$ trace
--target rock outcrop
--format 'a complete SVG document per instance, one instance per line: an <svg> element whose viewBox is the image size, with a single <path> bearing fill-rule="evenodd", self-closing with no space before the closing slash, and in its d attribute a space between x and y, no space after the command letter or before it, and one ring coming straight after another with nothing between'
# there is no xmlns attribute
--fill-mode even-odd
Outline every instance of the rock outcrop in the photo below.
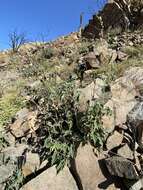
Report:
<svg viewBox="0 0 143 190"><path fill-rule="evenodd" d="M143 21L142 6L143 5L139 4L136 11L138 12L136 14L132 7L132 2L131 2L127 0L108 0L108 1L105 5L102 11L101 11L97 14L95 14L91 20L90 20L88 25L84 28L82 35L87 38L94 38L92 39L103 37L103 33L106 33L108 30L113 29L117 29L117 28L121 31L125 31L125 30L130 28L134 28L134 29L142 26L143 25Z"/></svg>

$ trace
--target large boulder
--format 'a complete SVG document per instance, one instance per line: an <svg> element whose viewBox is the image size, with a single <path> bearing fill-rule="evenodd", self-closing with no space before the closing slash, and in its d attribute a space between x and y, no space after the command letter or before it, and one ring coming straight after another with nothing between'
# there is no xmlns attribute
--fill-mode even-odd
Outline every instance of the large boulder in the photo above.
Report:
<svg viewBox="0 0 143 190"><path fill-rule="evenodd" d="M111 157L105 160L106 165L111 175L120 177L132 180L138 179L139 177L139 176L135 168L134 163L130 161L125 158L117 156L112 156L114 157Z"/></svg>
<svg viewBox="0 0 143 190"><path fill-rule="evenodd" d="M51 167L39 175L35 178L33 179L21 188L20 190L53 190L78 190L76 183L73 178L69 171L69 170L66 166L58 175L55 167Z"/></svg>
<svg viewBox="0 0 143 190"><path fill-rule="evenodd" d="M121 27L123 29L127 28L127 19L120 5L117 3L113 1L114 2L108 2L105 6L101 13L101 16L104 24L104 28L105 32L109 27L115 28L117 27ZM112 18L111 16L112 14Z"/></svg>
<svg viewBox="0 0 143 190"><path fill-rule="evenodd" d="M143 83L143 68L141 67L131 67L130 69L125 72L124 77L125 77L129 80L133 82L133 83L137 89L141 89L139 88L142 87Z"/></svg>
<svg viewBox="0 0 143 190"><path fill-rule="evenodd" d="M77 153L75 161L75 169L76 173L78 176L82 185L82 189L85 190L92 190L107 189L107 190L111 189L114 190L119 188L117 187L121 187L120 184L120 180L117 181L117 179L111 176L110 175L107 170L105 165L104 164L103 159L105 158L103 153L102 153L97 157L94 153L93 148L91 145L87 144L83 146L81 145L80 145L77 151Z"/></svg>
<svg viewBox="0 0 143 190"><path fill-rule="evenodd" d="M132 109L128 115L127 120L128 123L130 127L132 127L133 132L135 132L137 137L137 141L138 143L143 145L143 102L138 102L140 103L137 103L133 109Z"/></svg>
<svg viewBox="0 0 143 190"><path fill-rule="evenodd" d="M136 97L138 97L143 94L143 88L142 90L143 82L143 69L139 67L131 67L130 69L126 71L124 75L120 78L116 80L112 85L111 83L111 98L105 105L105 107L109 107L112 112L112 115L108 115L103 116L103 127L110 133L113 131L115 126L120 126L127 122L127 115L128 117L128 121L129 120L131 120L131 118L129 119L129 117L134 117L133 116L132 114L138 111L139 113L139 109L141 109L141 104L140 104L140 108L137 108L139 105L136 105L137 103L138 102ZM130 113L130 111L132 116L129 116L128 115ZM134 110L131 112L132 108ZM136 125L138 125L137 122ZM141 110L140 112L141 115Z"/></svg>
<svg viewBox="0 0 143 190"><path fill-rule="evenodd" d="M115 85L111 86L112 99L114 107L115 115L115 125L119 125L126 122L126 119L127 115L132 109L135 106L136 102L135 97L137 96L137 92L136 92L134 84L129 80L127 78L123 77L124 78L117 79L114 84Z"/></svg>

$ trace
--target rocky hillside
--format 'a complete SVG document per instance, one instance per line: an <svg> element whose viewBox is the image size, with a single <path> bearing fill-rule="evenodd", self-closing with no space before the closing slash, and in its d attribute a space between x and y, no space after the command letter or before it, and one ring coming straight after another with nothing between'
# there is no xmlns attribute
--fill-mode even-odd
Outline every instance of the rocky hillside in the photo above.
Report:
<svg viewBox="0 0 143 190"><path fill-rule="evenodd" d="M52 42L42 43L29 43L22 45L16 53L11 50L0 52L0 190L96 190L100 189L113 190L141 190L143 187L143 76L143 43L142 10L142 1L138 4L126 4L126 1L119 1L115 0L107 3L102 11L92 19L82 32L82 34L76 32L60 38ZM123 22L129 20L129 24L124 27L121 25L120 18ZM116 14L111 20L111 12ZM97 29L97 28L98 24L103 24Z"/></svg>

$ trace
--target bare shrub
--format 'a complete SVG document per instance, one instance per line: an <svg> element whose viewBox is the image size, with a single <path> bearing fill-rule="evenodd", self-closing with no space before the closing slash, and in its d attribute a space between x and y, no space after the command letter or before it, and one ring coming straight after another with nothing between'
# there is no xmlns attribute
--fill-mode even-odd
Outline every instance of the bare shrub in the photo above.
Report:
<svg viewBox="0 0 143 190"><path fill-rule="evenodd" d="M16 51L17 53L19 49L25 42L26 44L27 39L26 41L26 37L25 33L18 33L17 30L15 30L9 34L9 44L12 49L12 51L16 53Z"/></svg>

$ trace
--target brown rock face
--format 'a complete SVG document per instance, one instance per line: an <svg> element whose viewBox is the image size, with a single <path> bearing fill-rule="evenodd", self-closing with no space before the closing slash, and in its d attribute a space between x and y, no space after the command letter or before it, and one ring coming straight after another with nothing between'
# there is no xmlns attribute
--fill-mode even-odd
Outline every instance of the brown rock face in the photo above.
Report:
<svg viewBox="0 0 143 190"><path fill-rule="evenodd" d="M131 9L131 2L127 0L108 0L108 1L105 5L102 11L95 15L93 17L89 22L89 23L85 28L83 31L82 35L87 38L98 38L102 37L103 33L109 30L109 29L113 29L120 28L121 31L123 31L127 29L133 27L131 28L135 27L137 28L142 26L143 24L143 15L142 10L138 8L136 12Z"/></svg>
<svg viewBox="0 0 143 190"><path fill-rule="evenodd" d="M110 27L114 27L112 28L118 27L122 27L124 30L124 28L126 25L126 18L123 11L119 5L120 4L118 4L115 2L111 3L106 4L101 14L102 15L102 19L104 24L104 30L106 30Z"/></svg>
<svg viewBox="0 0 143 190"><path fill-rule="evenodd" d="M99 19L98 16L95 15L93 18L94 19L89 20L89 25L86 26L84 30L82 35L85 37L90 38L99 38L100 36L100 35L102 28L102 24L101 24Z"/></svg>
<svg viewBox="0 0 143 190"><path fill-rule="evenodd" d="M101 34L103 29L105 31L109 29L109 28L113 28L120 27L124 29L126 27L127 23L127 18L126 18L124 13L121 7L115 2L108 2L105 6L103 10L98 15L94 15L92 19L89 21L89 25L86 26L83 32L83 36L85 37L92 38L100 38L102 34Z"/></svg>

